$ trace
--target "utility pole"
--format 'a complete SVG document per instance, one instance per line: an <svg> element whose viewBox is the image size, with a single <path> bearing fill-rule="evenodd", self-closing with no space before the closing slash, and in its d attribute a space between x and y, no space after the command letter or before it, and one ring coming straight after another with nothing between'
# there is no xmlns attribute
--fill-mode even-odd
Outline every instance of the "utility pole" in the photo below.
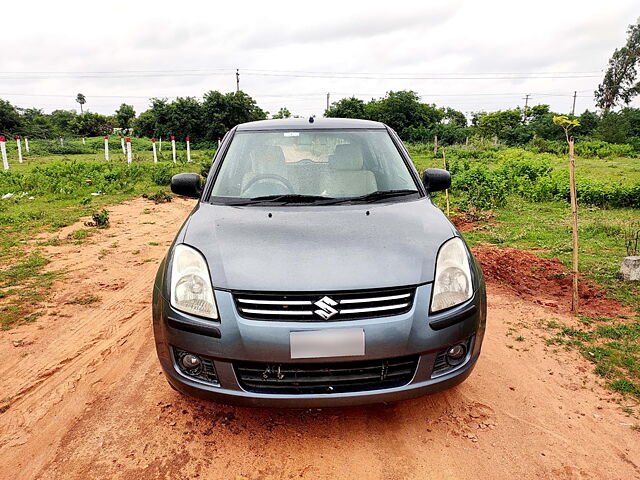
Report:
<svg viewBox="0 0 640 480"><path fill-rule="evenodd" d="M531 94L526 94L525 99L524 97L525 102L523 116L523 121L526 121L527 115L528 102L530 95Z"/></svg>
<svg viewBox="0 0 640 480"><path fill-rule="evenodd" d="M327 93L326 102L326 110L329 110L330 104L330 93Z"/></svg>
<svg viewBox="0 0 640 480"><path fill-rule="evenodd" d="M237 84L236 88L236 92L239 92L240 90L239 86L240 84L240 78L239 69L236 69L236 84Z"/></svg>
<svg viewBox="0 0 640 480"><path fill-rule="evenodd" d="M571 112L572 117L575 113L575 107L576 101L577 91L574 91L573 100L573 102Z"/></svg>

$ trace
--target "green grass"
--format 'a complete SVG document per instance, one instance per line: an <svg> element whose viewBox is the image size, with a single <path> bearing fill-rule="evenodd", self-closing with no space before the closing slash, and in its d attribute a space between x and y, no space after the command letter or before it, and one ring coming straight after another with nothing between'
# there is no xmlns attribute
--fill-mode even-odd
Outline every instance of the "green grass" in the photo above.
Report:
<svg viewBox="0 0 640 480"><path fill-rule="evenodd" d="M180 171L201 171L202 165L196 161L206 163L209 152L193 152L194 164L164 162L157 165L152 164L150 152L140 152L135 164L131 168L115 153L108 165L100 154L27 157L23 164L11 163L9 174L0 171L0 196L9 192L14 193L13 197L0 201L0 324L4 330L19 321L33 321L41 314L40 305L59 273L46 271L48 261L41 252L40 247L62 244L66 241L55 237L38 245L32 240L35 236L47 232L52 232L76 222L82 217L100 214L104 208L144 194L155 199L165 198L171 174ZM80 243L91 234L92 228L81 228L72 232L70 240ZM101 190L102 195L90 195Z"/></svg>

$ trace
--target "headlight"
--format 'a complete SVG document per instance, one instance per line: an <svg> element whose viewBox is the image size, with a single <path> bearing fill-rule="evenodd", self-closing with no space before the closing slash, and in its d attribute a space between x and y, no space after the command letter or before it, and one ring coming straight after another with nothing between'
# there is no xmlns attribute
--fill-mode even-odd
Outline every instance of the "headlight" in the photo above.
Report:
<svg viewBox="0 0 640 480"><path fill-rule="evenodd" d="M208 268L205 259L198 251L184 244L180 244L175 247L171 270L171 281L170 302L173 307L184 312L217 320L218 315Z"/></svg>
<svg viewBox="0 0 640 480"><path fill-rule="evenodd" d="M463 242L459 237L455 237L446 242L440 249L436 262L436 270L432 296L431 311L436 312L459 304L470 299L473 292L468 253Z"/></svg>

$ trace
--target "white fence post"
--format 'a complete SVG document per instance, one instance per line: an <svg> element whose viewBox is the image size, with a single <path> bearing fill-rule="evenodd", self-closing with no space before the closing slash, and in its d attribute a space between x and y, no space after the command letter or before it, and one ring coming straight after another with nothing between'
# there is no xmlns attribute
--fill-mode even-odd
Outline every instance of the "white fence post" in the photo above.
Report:
<svg viewBox="0 0 640 480"><path fill-rule="evenodd" d="M18 155L19 163L23 163L22 151L21 142L20 136L16 136L17 149Z"/></svg>
<svg viewBox="0 0 640 480"><path fill-rule="evenodd" d="M105 135L104 138L104 151L105 161L109 161L109 151L108 136Z"/></svg>
<svg viewBox="0 0 640 480"><path fill-rule="evenodd" d="M187 162L190 163L191 163L190 143L190 138L188 137L186 137L186 144L187 158Z"/></svg>
<svg viewBox="0 0 640 480"><path fill-rule="evenodd" d="M155 138L152 138L152 143L153 157L154 163L157 163L157 158L156 143Z"/></svg>
<svg viewBox="0 0 640 480"><path fill-rule="evenodd" d="M6 140L4 136L0 136L0 148L3 162L4 170L7 171L9 170L9 166L7 157L6 144Z"/></svg>
<svg viewBox="0 0 640 480"><path fill-rule="evenodd" d="M82 144L85 145L86 144L85 141L85 137L82 137Z"/></svg>
<svg viewBox="0 0 640 480"><path fill-rule="evenodd" d="M24 137L26 153L29 154L30 150L29 151L29 146L28 137L26 136Z"/></svg>
<svg viewBox="0 0 640 480"><path fill-rule="evenodd" d="M159 140L159 150L161 153L162 149L162 138L160 135Z"/></svg>
<svg viewBox="0 0 640 480"><path fill-rule="evenodd" d="M172 152L173 163L175 164L176 162L176 150L175 137L173 136L171 136Z"/></svg>
<svg viewBox="0 0 640 480"><path fill-rule="evenodd" d="M132 161L132 157L131 142L129 137L127 137L126 140L126 149L127 159L128 165L131 165Z"/></svg>
<svg viewBox="0 0 640 480"><path fill-rule="evenodd" d="M121 142L121 146L123 154L125 154L126 156L125 141L123 136L120 137Z"/></svg>
<svg viewBox="0 0 640 480"><path fill-rule="evenodd" d="M60 136L60 145L63 146L64 146L64 137L62 136Z"/></svg>

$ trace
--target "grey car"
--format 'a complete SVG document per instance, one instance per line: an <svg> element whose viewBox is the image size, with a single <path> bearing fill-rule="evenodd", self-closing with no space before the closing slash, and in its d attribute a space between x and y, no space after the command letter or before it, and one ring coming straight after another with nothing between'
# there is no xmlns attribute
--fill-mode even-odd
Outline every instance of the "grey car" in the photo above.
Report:
<svg viewBox="0 0 640 480"><path fill-rule="evenodd" d="M432 393L457 385L469 376L479 357L486 323L486 296L482 273L458 231L432 201L429 193L446 189L452 181L447 170L428 169L420 177L396 132L383 124L364 120L315 118L256 121L236 126L222 140L205 183L198 174L185 173L172 177L173 192L200 199L180 229L158 271L153 291L153 325L158 357L171 387L181 392L206 399L250 406L311 407L338 406L395 401Z"/></svg>

